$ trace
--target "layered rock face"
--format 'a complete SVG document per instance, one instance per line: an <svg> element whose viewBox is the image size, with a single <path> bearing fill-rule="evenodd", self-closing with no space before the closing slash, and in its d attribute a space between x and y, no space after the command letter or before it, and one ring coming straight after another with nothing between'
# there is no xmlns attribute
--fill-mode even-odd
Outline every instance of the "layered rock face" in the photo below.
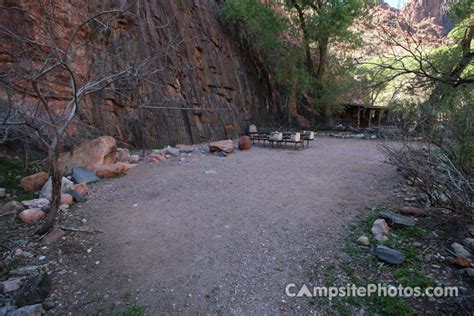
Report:
<svg viewBox="0 0 474 316"><path fill-rule="evenodd" d="M408 22L412 25L420 25L420 27L424 25L425 28L429 27L429 25L435 25L442 26L447 34L452 27L452 26L448 18L446 10L446 6L447 0L409 0L401 9L401 13Z"/></svg>
<svg viewBox="0 0 474 316"><path fill-rule="evenodd" d="M268 91L258 76L257 70L250 66L251 62L245 58L230 35L225 33L218 17L218 1L206 0L150 0L136 1L90 0L86 2L75 0L53 1L56 17L65 34L69 34L82 19L95 13L114 8L129 8L133 14L111 20L107 27L98 23L85 30L83 36L93 37L94 47L81 52L85 61L77 70L82 81L115 70L119 70L134 60L147 61L144 67L147 72L146 78L131 78L116 85L114 90L104 90L87 98L79 110L78 117L69 131L74 137L82 139L105 135L112 135L120 142L149 147L159 144L196 143L225 138L228 131L236 134L241 133L251 124L269 124L275 116L275 106L267 97ZM41 2L22 1L14 1L16 5L38 14ZM68 90L67 81L57 80L49 93ZM13 20L11 27L26 25L20 14L6 13ZM7 65L9 60L1 59L0 67ZM30 35L38 30L30 29L25 32ZM7 43L2 43L0 47L5 52Z"/></svg>

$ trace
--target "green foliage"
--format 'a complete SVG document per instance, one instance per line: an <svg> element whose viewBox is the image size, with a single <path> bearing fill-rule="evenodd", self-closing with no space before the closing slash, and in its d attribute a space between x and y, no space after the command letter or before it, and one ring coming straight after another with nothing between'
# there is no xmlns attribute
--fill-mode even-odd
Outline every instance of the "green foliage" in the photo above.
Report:
<svg viewBox="0 0 474 316"><path fill-rule="evenodd" d="M449 2L446 4L450 5L449 9L450 13L450 18L456 21L462 20L470 17L470 14L474 12L474 1L470 0L458 0L453 2Z"/></svg>
<svg viewBox="0 0 474 316"><path fill-rule="evenodd" d="M14 194L21 194L17 197L20 201L28 199L35 198L37 194L31 193L24 193L24 192L20 185L20 181L22 177L29 175L33 173L41 171L37 165L41 160L37 157L33 157L26 162L26 169L25 166L25 160L18 157L0 157L0 187L7 189L7 193Z"/></svg>
<svg viewBox="0 0 474 316"><path fill-rule="evenodd" d="M144 306L140 305L132 305L127 307L121 312L121 316L141 316L145 315L145 310Z"/></svg>
<svg viewBox="0 0 474 316"><path fill-rule="evenodd" d="M280 37L287 27L287 21L282 17L275 13L269 6L254 0L229 0L224 2L221 8L221 15L224 20L230 23L243 23L249 40L255 48L262 49L271 54L275 54L282 51L284 47L283 43Z"/></svg>
<svg viewBox="0 0 474 316"><path fill-rule="evenodd" d="M331 111L339 110L338 106L341 101L340 96L347 95L353 86L352 68L332 57L330 51L327 58L319 60L328 71L324 73L324 80L321 80L321 73L317 74L315 69L308 67L308 53L312 59L316 57L318 49L327 49L330 41L357 42L357 37L355 33L348 31L354 20L374 1L364 0L330 0L317 2L304 0L285 1L281 8L285 14L276 13L270 4L263 4L256 0L226 0L221 7L221 16L225 22L230 23L240 30L251 53L261 60L279 88L281 93L285 98L289 98L292 94L298 97L304 92L313 93L317 106L330 107ZM296 14L297 8L301 8L305 23L301 24L301 16ZM301 39L301 31L305 35Z"/></svg>
<svg viewBox="0 0 474 316"><path fill-rule="evenodd" d="M287 9L291 10L297 6L301 7L306 13L307 19L306 21L308 33L308 40L315 43L322 39L333 38L346 41L352 41L354 38L354 33L349 30L355 18L361 15L375 1L359 0L326 0L317 2L309 0L286 0ZM294 23L299 24L296 20Z"/></svg>

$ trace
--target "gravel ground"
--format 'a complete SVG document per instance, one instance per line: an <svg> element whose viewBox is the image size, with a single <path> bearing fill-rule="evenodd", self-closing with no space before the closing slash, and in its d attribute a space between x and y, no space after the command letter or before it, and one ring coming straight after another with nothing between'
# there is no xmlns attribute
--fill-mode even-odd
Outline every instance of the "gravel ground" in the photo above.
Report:
<svg viewBox="0 0 474 316"><path fill-rule="evenodd" d="M394 168L383 163L384 156L377 150L377 141L325 138L318 138L308 148L301 151L257 147L225 157L195 152L189 156L184 154L184 161L174 159L154 164L143 164L129 172L127 176L94 185L89 201L76 210L78 216L87 218L87 226L104 232L90 237L89 246L80 247L64 252L68 268L54 292L61 302L56 311L82 315L98 313L115 314L127 304L140 304L145 306L147 315L178 313L192 314L289 314L318 311L318 307L310 304L307 299L287 298L283 292L288 283L301 284L308 281L308 272L313 264L338 260L344 255L339 249L346 225L365 207L382 203L388 199L397 178Z"/></svg>

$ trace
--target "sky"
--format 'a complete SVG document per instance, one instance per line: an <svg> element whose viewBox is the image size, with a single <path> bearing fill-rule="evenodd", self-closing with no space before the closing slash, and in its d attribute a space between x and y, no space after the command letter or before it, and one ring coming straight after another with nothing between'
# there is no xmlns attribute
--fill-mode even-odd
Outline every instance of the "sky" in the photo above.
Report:
<svg viewBox="0 0 474 316"><path fill-rule="evenodd" d="M385 2L389 4L393 7L398 8L402 6L405 1L406 0L384 0Z"/></svg>

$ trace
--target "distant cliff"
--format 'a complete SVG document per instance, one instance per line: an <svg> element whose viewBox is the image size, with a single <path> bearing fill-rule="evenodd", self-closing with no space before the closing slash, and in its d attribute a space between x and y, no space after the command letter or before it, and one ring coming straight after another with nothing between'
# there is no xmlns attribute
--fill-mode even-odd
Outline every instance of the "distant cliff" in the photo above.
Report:
<svg viewBox="0 0 474 316"><path fill-rule="evenodd" d="M408 22L412 25L435 24L443 27L446 33L451 30L452 26L447 14L446 7L447 0L408 0L405 5L401 9L401 13Z"/></svg>

